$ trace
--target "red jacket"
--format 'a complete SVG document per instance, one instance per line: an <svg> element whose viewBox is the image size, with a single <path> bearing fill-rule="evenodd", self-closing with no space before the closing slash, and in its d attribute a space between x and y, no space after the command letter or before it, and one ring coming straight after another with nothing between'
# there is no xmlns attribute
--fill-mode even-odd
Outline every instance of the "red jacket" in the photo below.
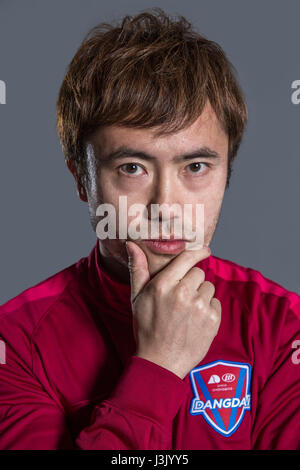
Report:
<svg viewBox="0 0 300 470"><path fill-rule="evenodd" d="M296 346L300 338L300 297L264 277L257 271L211 256L198 264L206 272L206 278L216 286L215 296L222 302L222 319L220 329L204 359L182 380L171 372L149 361L134 356L135 349L130 302L130 285L120 283L109 277L99 265L98 240L90 255L17 296L0 307L0 449L156 449L300 449L300 361Z"/></svg>

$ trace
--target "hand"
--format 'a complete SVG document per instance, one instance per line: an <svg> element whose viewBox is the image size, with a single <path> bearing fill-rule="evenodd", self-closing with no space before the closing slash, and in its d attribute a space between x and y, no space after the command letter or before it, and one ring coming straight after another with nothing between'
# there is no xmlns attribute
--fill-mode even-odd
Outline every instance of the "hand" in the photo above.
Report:
<svg viewBox="0 0 300 470"><path fill-rule="evenodd" d="M203 270L193 266L210 255L210 249L206 247L193 251L184 251L175 258L162 270L151 279L146 256L142 249L135 243L131 241L126 243L129 260L129 265L131 285L131 299L133 315L133 326L137 347L135 355L153 362L169 370L183 379L189 371L203 359L218 331L221 319L221 304L219 300L213 297L215 289L213 284L205 280L205 274Z"/></svg>

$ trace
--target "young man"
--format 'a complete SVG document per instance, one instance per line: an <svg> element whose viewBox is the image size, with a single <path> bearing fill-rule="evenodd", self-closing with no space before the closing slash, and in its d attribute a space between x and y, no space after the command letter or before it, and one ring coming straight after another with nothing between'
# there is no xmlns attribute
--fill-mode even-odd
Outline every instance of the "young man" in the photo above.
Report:
<svg viewBox="0 0 300 470"><path fill-rule="evenodd" d="M184 18L173 20L158 10L124 18L120 25L99 25L88 34L71 62L61 88L57 104L57 126L68 166L75 178L80 198L88 203L93 228L98 234L98 223L104 219L97 207L107 203L116 209L117 225L124 212L120 205L120 197L125 197L129 208L136 203L147 209L145 219L152 223L151 207L155 204L171 206L172 222L177 218L175 207L193 206L192 222L195 229L195 209L199 203L204 207L204 238L198 249L188 249L188 238L166 240L162 233L164 217L159 213L159 238L120 236L118 230L115 238L99 238L90 255L24 292L1 307L0 336L6 359L0 365L0 449L295 449L300 447L300 367L294 349L300 339L300 298L257 272L211 255L208 247L215 231L233 162L240 144L246 120L246 106L231 65L220 47L196 33ZM129 211L124 216L129 225L133 218Z"/></svg>

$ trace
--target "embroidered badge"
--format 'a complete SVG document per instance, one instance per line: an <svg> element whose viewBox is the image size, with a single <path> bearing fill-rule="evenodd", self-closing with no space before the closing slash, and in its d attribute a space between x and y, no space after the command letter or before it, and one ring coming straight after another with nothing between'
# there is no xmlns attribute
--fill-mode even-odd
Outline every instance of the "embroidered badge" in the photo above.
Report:
<svg viewBox="0 0 300 470"><path fill-rule="evenodd" d="M202 414L205 419L216 431L225 436L229 436L235 432L240 425L243 419L245 411L250 409L250 393L251 365L244 363L218 360L214 362L198 367L190 371L190 378L194 396L191 402L190 411L192 415Z"/></svg>

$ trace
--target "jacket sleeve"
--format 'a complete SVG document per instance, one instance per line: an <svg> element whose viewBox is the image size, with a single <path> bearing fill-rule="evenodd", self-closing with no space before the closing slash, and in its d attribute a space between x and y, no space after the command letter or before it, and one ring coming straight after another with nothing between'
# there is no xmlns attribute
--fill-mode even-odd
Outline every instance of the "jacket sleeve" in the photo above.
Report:
<svg viewBox="0 0 300 470"><path fill-rule="evenodd" d="M94 409L91 424L80 432L76 440L68 427L68 420L64 409L60 402L46 392L31 370L30 363L31 352L26 337L18 340L23 344L22 351L15 349L6 336L0 332L0 450L22 450L93 449L172 449L172 422L185 396L186 390L185 382L169 371L149 361L134 356L130 358L124 369L116 388L108 399L98 404Z"/></svg>
<svg viewBox="0 0 300 470"><path fill-rule="evenodd" d="M53 398L48 395L32 373L30 367L30 349L25 346L23 355L12 346L5 334L0 334L1 357L0 366L0 450L41 450L72 449L73 445L69 431L67 427L64 410ZM22 344L27 345L26 339Z"/></svg>
<svg viewBox="0 0 300 470"><path fill-rule="evenodd" d="M172 449L172 423L188 391L186 382L168 370L147 360L132 355L111 397L95 407L90 425L81 432L76 441L77 446L82 449L114 449L123 450L128 449L141 450L167 450Z"/></svg>
<svg viewBox="0 0 300 470"><path fill-rule="evenodd" d="M271 344L273 346L275 361L274 359L273 367L265 384L259 396L257 411L253 431L253 448L264 450L295 450L300 449L300 350L297 351L297 347L300 348L300 304L288 310L284 315L285 316L278 339L274 334Z"/></svg>

